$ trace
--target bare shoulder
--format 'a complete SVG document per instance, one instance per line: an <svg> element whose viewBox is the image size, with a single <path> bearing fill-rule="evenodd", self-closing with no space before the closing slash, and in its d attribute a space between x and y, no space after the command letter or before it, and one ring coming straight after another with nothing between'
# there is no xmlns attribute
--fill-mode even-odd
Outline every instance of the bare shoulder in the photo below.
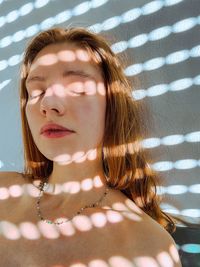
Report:
<svg viewBox="0 0 200 267"><path fill-rule="evenodd" d="M2 171L4 172L0 172L0 187L8 187L14 184L18 184L20 185L24 184L25 181L23 176L22 173L21 173L14 171Z"/></svg>
<svg viewBox="0 0 200 267"><path fill-rule="evenodd" d="M141 224L141 228L136 235L138 240L137 245L137 249L133 252L132 252L135 259L136 266L142 267L145 266L155 266L151 263L153 263L157 266L166 266L181 267L181 265L178 251L176 247L176 243L170 234L159 224L147 215L148 216L144 219L144 223ZM132 236L136 233L132 229ZM145 264L142 263L145 262Z"/></svg>
<svg viewBox="0 0 200 267"><path fill-rule="evenodd" d="M121 248L120 253L125 259L129 259L133 266L142 267L150 266L154 267L161 266L166 266L181 267L180 259L179 256L175 241L169 233L158 223L154 220L137 206L134 202L127 198L122 196L123 197L116 197L120 200L114 203L113 203L112 207L114 207L112 217L115 222L121 217L121 221L117 224L113 224L112 228L116 228L111 232L115 234L115 238L112 239L112 243L119 244ZM116 219L114 218L116 215Z"/></svg>

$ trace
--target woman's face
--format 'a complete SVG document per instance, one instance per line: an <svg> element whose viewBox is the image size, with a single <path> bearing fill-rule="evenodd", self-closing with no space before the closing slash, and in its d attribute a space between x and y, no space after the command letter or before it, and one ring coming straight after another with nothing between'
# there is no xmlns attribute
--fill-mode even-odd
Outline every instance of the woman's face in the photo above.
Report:
<svg viewBox="0 0 200 267"><path fill-rule="evenodd" d="M35 144L43 155L50 160L55 160L60 156L67 155L69 159L78 154L86 153L90 150L101 146L104 132L106 103L106 90L100 68L96 62L85 49L79 47L73 44L66 43L49 45L44 48L38 53L31 66L26 82L26 86L29 97L26 107L26 114L28 122ZM58 138L48 138L40 133L41 127L49 123L54 123L75 131L71 134Z"/></svg>

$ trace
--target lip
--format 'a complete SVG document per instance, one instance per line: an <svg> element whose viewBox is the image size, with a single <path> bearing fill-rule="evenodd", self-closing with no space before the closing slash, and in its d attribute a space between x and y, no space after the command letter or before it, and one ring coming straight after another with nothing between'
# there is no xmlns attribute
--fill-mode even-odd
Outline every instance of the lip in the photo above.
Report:
<svg viewBox="0 0 200 267"><path fill-rule="evenodd" d="M74 132L68 131L67 130L65 131L54 132L50 131L46 131L42 134L44 137L51 138L59 138L63 137L67 135L70 135Z"/></svg>
<svg viewBox="0 0 200 267"><path fill-rule="evenodd" d="M74 131L63 126L57 124L51 123L52 124L47 124L42 127L40 131L40 135L41 134L49 133L50 130L60 130L62 131L58 133L61 133L74 132Z"/></svg>

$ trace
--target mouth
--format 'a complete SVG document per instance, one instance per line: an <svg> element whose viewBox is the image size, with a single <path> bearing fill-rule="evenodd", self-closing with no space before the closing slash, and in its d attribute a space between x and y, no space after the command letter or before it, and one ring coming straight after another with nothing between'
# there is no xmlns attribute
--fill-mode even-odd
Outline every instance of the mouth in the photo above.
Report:
<svg viewBox="0 0 200 267"><path fill-rule="evenodd" d="M48 138L55 138L64 137L64 136L72 134L74 132L67 130L51 129L45 131L41 134L44 136Z"/></svg>
<svg viewBox="0 0 200 267"><path fill-rule="evenodd" d="M65 132L74 132L73 130L69 129L57 124L48 124L44 126L43 126L40 131L40 134L48 133L52 133Z"/></svg>

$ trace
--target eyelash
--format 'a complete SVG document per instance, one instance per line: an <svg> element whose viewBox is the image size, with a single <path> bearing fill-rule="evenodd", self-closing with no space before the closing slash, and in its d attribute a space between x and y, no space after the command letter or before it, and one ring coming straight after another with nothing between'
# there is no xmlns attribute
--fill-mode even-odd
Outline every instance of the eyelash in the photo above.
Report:
<svg viewBox="0 0 200 267"><path fill-rule="evenodd" d="M28 94L29 99L33 99L41 96L45 93L43 91L41 94L34 96L30 96L32 95ZM85 95L85 92L74 92L74 91L72 92L76 95Z"/></svg>

